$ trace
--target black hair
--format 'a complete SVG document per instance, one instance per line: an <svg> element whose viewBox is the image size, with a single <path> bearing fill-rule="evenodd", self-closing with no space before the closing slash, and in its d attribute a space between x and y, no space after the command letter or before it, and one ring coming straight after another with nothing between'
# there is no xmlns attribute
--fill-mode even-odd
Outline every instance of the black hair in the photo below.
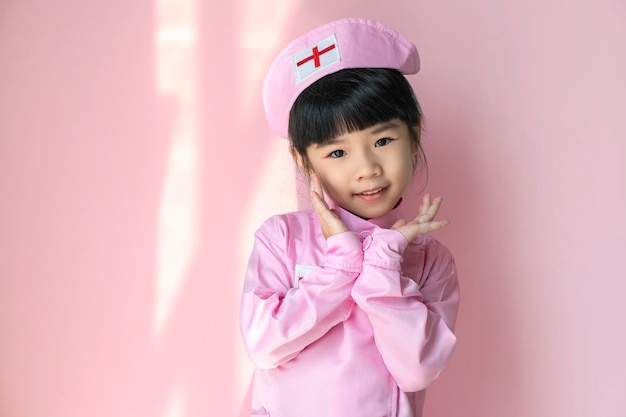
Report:
<svg viewBox="0 0 626 417"><path fill-rule="evenodd" d="M356 132L393 119L398 119L406 123L417 146L417 152L413 165L417 166L418 161L426 163L423 151L420 145L420 134L422 126L422 112L413 90L407 79L398 70L382 68L357 68L343 70L324 76L302 91L294 103L290 111L288 131L291 149L301 155L304 165L303 169L307 175L310 168L306 152L309 145L326 143L343 134Z"/></svg>

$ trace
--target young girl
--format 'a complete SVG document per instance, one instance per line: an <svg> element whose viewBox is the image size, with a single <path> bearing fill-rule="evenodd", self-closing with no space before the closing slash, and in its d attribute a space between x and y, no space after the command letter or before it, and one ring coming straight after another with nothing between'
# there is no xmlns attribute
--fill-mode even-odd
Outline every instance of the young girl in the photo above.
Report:
<svg viewBox="0 0 626 417"><path fill-rule="evenodd" d="M254 416L289 417L421 417L426 388L441 374L454 350L456 339L453 331L459 302L459 288L453 259L448 249L425 233L447 226L446 220L434 220L442 199L425 196L414 220L400 219L398 209L420 156L421 111L412 89L403 74L417 73L420 65L416 46L389 27L366 19L344 19L320 27L293 41L278 55L267 75L264 87L264 104L269 124L276 133L290 140L292 153L300 169L310 179L313 210L295 212L270 217L257 232L244 283L240 321L246 351L256 366L251 409Z"/></svg>

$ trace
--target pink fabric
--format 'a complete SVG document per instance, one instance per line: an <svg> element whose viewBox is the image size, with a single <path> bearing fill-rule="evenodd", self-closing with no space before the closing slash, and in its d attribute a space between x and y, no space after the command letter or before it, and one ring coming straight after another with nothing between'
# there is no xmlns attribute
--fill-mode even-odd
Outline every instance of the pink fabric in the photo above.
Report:
<svg viewBox="0 0 626 417"><path fill-rule="evenodd" d="M322 77L346 68L390 68L397 69L405 74L418 73L420 64L418 51L412 42L388 26L372 20L355 18L346 18L322 26L307 33L288 44L278 55L268 70L263 87L263 100L266 116L270 127L279 136L287 138L289 112L298 95L307 87ZM340 56L340 61L324 68L300 82L296 80L293 55L314 45L334 34Z"/></svg>
<svg viewBox="0 0 626 417"><path fill-rule="evenodd" d="M350 416L369 417L421 417L426 389L443 371L455 347L456 338L453 332L459 301L459 290L454 261L449 251L431 236L421 236L409 245L400 233L387 229L394 220L395 209L383 218L370 221L363 220L337 207L338 214L352 230L324 239L314 212L304 211L275 216L267 220L257 232L245 279L241 308L241 328L246 349L256 368L252 402L253 415L269 415L273 417L312 416L341 417ZM300 281L295 273L298 264L311 267Z"/></svg>

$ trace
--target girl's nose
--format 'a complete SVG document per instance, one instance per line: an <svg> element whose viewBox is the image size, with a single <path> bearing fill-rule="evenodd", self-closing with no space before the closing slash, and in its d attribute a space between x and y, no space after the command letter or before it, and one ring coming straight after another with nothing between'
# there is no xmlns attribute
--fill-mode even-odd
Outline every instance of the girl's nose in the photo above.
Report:
<svg viewBox="0 0 626 417"><path fill-rule="evenodd" d="M354 171L354 175L357 180L370 178L380 176L382 172L382 168L379 162L373 155L369 154L364 154L358 158L357 165Z"/></svg>

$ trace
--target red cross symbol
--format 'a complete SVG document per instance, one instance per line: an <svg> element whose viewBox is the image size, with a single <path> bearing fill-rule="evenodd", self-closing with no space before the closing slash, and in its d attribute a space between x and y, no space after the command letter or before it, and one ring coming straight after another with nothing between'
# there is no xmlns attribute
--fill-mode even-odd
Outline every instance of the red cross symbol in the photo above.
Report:
<svg viewBox="0 0 626 417"><path fill-rule="evenodd" d="M314 64L315 68L316 68L320 67L321 63L320 62L320 56L334 49L337 45L333 44L329 46L320 51L319 50L317 46L313 47L312 51L313 55L307 57L296 63L297 66L301 66L307 62L313 60L314 60Z"/></svg>

